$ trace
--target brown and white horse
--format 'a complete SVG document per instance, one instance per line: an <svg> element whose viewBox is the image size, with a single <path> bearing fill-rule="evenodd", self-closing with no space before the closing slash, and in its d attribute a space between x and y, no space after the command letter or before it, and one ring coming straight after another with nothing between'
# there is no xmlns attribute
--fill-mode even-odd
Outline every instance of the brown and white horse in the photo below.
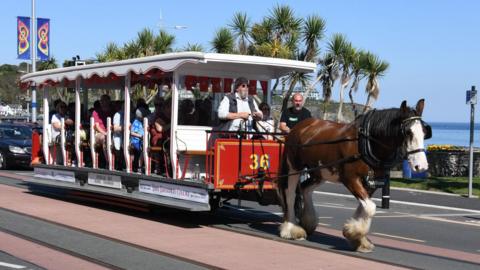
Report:
<svg viewBox="0 0 480 270"><path fill-rule="evenodd" d="M376 211L376 205L370 198L372 191L366 186L365 181L371 168L377 177L381 177L388 162L398 161L399 157L407 157L413 172L421 172L429 169L424 149L424 139L431 137L431 128L421 120L425 100L421 99L417 103L415 109L407 107L407 102L403 101L400 108L380 110L374 110L360 116L350 124L344 124L316 119L307 119L295 126L286 138L281 175L285 176L277 181L277 189L284 216L284 221L280 227L280 237L287 239L304 239L316 229L318 223L312 197L313 190L326 181L343 183L348 190L357 198L359 204L352 218L347 221L343 229L343 234L355 250L361 252L369 252L373 250L374 246L366 236L369 231L372 218ZM296 213L295 199L298 192L303 198L303 207ZM310 179L300 184L300 175L305 168L309 169Z"/></svg>

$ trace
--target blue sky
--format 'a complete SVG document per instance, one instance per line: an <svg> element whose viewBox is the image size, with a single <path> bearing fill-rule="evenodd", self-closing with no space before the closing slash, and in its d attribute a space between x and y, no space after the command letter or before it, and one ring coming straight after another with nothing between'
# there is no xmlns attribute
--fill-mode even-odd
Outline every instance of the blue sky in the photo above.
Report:
<svg viewBox="0 0 480 270"><path fill-rule="evenodd" d="M299 0L289 1L244 0L240 1L151 1L143 0L131 1L97 0L71 1L37 0L37 16L51 19L51 52L59 62L76 55L91 59L111 41L121 44L134 38L139 30L145 27L158 29L161 13L164 26L184 25L189 27L184 30L166 29L176 35L175 47L182 47L189 43L201 43L205 48L210 49L210 42L216 29L229 23L235 11L246 11L253 21L259 21L276 3L290 5L301 18L316 13L327 21L327 38L336 32L345 34L355 46L372 51L391 64L385 77L380 80L381 94L375 105L379 107L397 107L405 98L412 107L419 98L427 99L424 114L426 121L442 121L465 122L469 121L469 107L465 103L465 91L475 84L480 89L480 74L478 66L480 58L480 21L478 17L480 2L472 0L442 1L410 1L402 0L382 1L378 0L312 1ZM16 16L31 16L30 0L3 0L0 12L0 37L0 63L18 64L16 57ZM365 94L359 93L356 98L360 102L365 102ZM338 91L332 98L338 99Z"/></svg>

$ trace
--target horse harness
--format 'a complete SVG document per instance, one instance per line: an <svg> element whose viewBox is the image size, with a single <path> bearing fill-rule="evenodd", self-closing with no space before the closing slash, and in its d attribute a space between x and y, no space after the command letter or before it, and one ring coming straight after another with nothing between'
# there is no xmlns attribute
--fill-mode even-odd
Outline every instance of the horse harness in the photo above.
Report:
<svg viewBox="0 0 480 270"><path fill-rule="evenodd" d="M396 163L412 154L424 152L425 148L420 148L406 152L401 148L397 149L388 160L381 160L373 153L372 146L372 141L386 148L392 148L386 145L379 140L371 136L370 131L370 121L372 116L376 110L371 110L363 118L361 125L358 132L359 136L358 141L358 146L361 158L366 163L372 168L391 169ZM420 116L414 116L402 120L400 130L401 130L401 134L405 139L408 135L408 129L413 122L417 120L421 122L425 134L424 139L429 139L432 135L431 126L424 122Z"/></svg>

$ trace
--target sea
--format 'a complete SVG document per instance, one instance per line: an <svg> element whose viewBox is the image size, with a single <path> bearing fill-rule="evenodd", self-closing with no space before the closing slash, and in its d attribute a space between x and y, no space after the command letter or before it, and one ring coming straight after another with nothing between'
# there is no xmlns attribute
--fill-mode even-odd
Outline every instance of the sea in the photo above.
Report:
<svg viewBox="0 0 480 270"><path fill-rule="evenodd" d="M432 138L425 141L425 145L438 144L446 144L458 146L469 146L470 136L470 123L448 122L429 122L432 128ZM475 123L474 128L474 147L480 147L480 123Z"/></svg>

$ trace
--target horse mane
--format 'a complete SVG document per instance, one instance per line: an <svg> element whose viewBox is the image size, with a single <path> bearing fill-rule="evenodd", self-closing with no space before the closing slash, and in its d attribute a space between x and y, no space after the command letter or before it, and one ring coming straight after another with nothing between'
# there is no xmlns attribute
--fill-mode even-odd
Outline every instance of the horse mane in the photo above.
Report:
<svg viewBox="0 0 480 270"><path fill-rule="evenodd" d="M369 125L370 126L369 133L371 136L378 137L393 137L397 136L401 134L401 125L403 120L407 118L415 115L415 111L410 108L407 114L403 114L399 108L388 108L390 109L374 110L370 111L357 117L357 124L361 125L365 117L368 117Z"/></svg>

